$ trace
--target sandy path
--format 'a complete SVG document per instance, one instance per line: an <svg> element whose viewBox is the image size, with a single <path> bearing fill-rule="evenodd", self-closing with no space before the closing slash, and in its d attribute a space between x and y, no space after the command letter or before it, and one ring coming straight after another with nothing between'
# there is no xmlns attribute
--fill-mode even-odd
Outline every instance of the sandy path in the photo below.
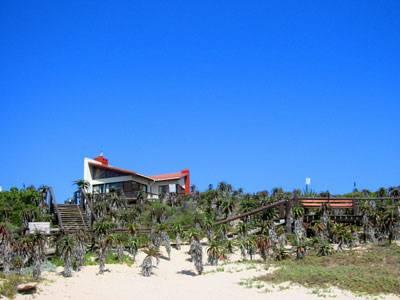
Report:
<svg viewBox="0 0 400 300"><path fill-rule="evenodd" d="M161 259L158 268L154 270L154 275L148 278L144 277L140 274L140 268L136 265L129 267L125 265L107 265L111 272L96 276L98 266L87 266L80 272L74 273L72 278L64 278L58 274L50 273L45 276L51 281L40 285L40 292L33 298L39 300L54 299L131 299L139 297L146 300L159 299L173 299L177 300L190 299L216 299L220 300L249 299L295 299L299 300L306 299L322 299L303 287L291 287L290 289L282 290L267 285L249 288L239 284L240 282L265 273L261 266L256 268L243 264L231 264L219 267L218 273L215 267L205 266L205 275L195 277L195 270L193 264L186 260L189 256L185 253L189 248L185 246L181 252L173 249L171 261ZM335 289L335 299L341 300L350 299L361 299L350 294ZM137 258L138 264L142 262L144 254L140 253ZM32 299L32 296L26 296L18 295L17 299Z"/></svg>

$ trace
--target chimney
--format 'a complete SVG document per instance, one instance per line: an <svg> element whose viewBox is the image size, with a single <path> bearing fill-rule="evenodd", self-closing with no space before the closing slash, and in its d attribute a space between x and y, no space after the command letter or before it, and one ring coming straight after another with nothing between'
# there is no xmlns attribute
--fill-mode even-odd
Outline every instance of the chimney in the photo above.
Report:
<svg viewBox="0 0 400 300"><path fill-rule="evenodd" d="M100 153L100 155L94 158L94 160L100 162L102 164L107 166L108 164L108 159L104 157L103 153Z"/></svg>
<svg viewBox="0 0 400 300"><path fill-rule="evenodd" d="M181 169L181 174L185 176L184 179L185 191L185 195L189 195L190 193L190 173L189 169L183 169L182 171Z"/></svg>

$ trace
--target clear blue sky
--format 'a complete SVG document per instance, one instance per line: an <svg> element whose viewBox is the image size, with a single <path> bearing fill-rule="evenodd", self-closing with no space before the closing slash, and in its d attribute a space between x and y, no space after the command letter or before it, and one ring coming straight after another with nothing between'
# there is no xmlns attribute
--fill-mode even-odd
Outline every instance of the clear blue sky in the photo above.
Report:
<svg viewBox="0 0 400 300"><path fill-rule="evenodd" d="M0 12L0 124L1 132L0 155L0 184L4 187L45 184L54 186L59 202L72 195L72 180L83 177L83 156L94 156L103 150L111 164L147 174L168 172L190 167L193 183L203 190L209 184L225 180L250 192L281 186L287 189L304 186L304 177L311 176L313 189L338 193L351 190L355 180L360 188L374 188L400 184L400 17L400 1L191 1L145 1L2 1Z"/></svg>

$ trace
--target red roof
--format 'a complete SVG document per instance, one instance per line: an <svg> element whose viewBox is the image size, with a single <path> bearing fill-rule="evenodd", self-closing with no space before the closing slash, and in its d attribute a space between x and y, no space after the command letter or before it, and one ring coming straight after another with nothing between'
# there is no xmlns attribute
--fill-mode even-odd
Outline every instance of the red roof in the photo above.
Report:
<svg viewBox="0 0 400 300"><path fill-rule="evenodd" d="M151 178L155 180L156 181L173 180L182 178L188 175L181 172L177 172L177 173L164 174L149 176Z"/></svg>

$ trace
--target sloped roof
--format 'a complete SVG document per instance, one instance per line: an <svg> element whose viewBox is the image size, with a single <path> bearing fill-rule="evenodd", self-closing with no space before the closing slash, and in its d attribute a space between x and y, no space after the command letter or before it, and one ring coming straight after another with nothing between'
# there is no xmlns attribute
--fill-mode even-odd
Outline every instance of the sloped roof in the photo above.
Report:
<svg viewBox="0 0 400 300"><path fill-rule="evenodd" d="M138 176L149 180L154 180L153 178L137 173L136 172L120 168L108 165L105 165L101 163L89 162L89 165L94 166L94 167L106 170L108 170L122 174L134 176Z"/></svg>
<svg viewBox="0 0 400 300"><path fill-rule="evenodd" d="M188 175L181 172L175 172L177 173L163 174L148 176L151 178L156 181L160 181L173 180L180 179Z"/></svg>
<svg viewBox="0 0 400 300"><path fill-rule="evenodd" d="M138 176L146 179L152 181L160 181L175 180L183 178L189 174L183 172L183 171L179 172L164 174L154 175L150 176L146 176L133 171L120 168L101 163L101 162L96 161L96 162L91 161L93 162L89 162L89 165L98 168L111 171L130 176Z"/></svg>

